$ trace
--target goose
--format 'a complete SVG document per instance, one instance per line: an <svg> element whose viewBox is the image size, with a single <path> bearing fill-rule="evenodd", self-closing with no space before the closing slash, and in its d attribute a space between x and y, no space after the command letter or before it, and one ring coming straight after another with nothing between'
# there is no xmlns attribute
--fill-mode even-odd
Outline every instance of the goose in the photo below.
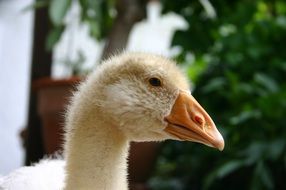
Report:
<svg viewBox="0 0 286 190"><path fill-rule="evenodd" d="M128 190L127 173L127 160L130 141L142 142L147 141L162 141L167 139L197 142L223 151L224 141L211 118L208 114L189 92L190 86L187 79L181 70L176 66L175 62L161 56L147 53L125 53L113 56L106 60L79 85L67 109L65 127L64 159L45 159L33 166L20 168L4 177L0 181L0 189L9 190L23 189L28 190L57 190L61 189L68 190Z"/></svg>

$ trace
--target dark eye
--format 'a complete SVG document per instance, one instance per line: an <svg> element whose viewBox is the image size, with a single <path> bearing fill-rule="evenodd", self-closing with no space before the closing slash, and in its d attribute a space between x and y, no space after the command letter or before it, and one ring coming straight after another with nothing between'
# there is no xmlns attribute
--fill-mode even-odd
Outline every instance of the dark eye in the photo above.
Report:
<svg viewBox="0 0 286 190"><path fill-rule="evenodd" d="M155 77L153 77L149 79L149 84L155 87L160 87L162 85L161 80Z"/></svg>

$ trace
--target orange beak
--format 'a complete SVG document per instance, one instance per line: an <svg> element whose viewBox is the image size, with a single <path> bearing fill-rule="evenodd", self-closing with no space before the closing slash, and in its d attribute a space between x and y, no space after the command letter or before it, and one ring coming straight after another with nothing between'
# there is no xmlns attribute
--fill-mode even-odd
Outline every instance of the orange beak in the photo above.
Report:
<svg viewBox="0 0 286 190"><path fill-rule="evenodd" d="M173 106L170 114L165 117L165 122L166 120L168 124L165 131L181 140L197 142L213 147L217 148L222 151L224 148L224 141L222 136L217 129L214 123L208 114L196 100L193 96L184 92L180 92Z"/></svg>

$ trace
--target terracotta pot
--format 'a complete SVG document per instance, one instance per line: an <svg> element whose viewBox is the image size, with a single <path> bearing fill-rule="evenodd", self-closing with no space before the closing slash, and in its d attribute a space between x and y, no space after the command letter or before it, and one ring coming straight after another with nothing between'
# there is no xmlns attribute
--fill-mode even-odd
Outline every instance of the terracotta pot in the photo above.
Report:
<svg viewBox="0 0 286 190"><path fill-rule="evenodd" d="M37 109L41 119L43 127L43 136L45 152L47 154L52 154L61 149L63 142L62 134L63 134L64 115L65 109L75 85L80 82L80 78L74 77L67 79L57 80L49 78L44 78L37 81L33 84L33 86L37 92L38 100Z"/></svg>
<svg viewBox="0 0 286 190"><path fill-rule="evenodd" d="M80 82L81 78L74 77L69 79L57 80L49 78L44 78L37 81L32 85L37 92L38 98L38 112L42 121L43 129L44 146L46 154L52 154L57 151L61 150L63 142L62 133L63 135L64 114L66 106L68 103L72 93L75 89L76 84ZM131 183L130 188L134 190L148 190L146 183L151 174L158 155L158 151L160 147L160 143L150 142L145 143L132 143L131 145L129 161L129 178Z"/></svg>

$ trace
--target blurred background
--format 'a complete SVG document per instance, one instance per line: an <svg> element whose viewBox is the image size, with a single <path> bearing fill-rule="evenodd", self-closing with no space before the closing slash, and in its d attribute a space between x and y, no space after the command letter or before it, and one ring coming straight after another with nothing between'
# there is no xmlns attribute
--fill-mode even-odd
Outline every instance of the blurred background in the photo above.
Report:
<svg viewBox="0 0 286 190"><path fill-rule="evenodd" d="M216 0L182 0L178 1L158 0L22 0L0 0L0 162L0 174L4 175L21 166L30 164L61 149L62 114L73 87L102 60L115 53L123 51L140 51L156 53L175 59L186 72L193 85L193 94L210 114L225 138L226 147L222 153L199 144L168 141L163 143L133 144L130 159L131 189L178 190L225 189L280 189L286 189L286 128L285 124L286 108L286 4L285 0L242 0L238 1Z"/></svg>

